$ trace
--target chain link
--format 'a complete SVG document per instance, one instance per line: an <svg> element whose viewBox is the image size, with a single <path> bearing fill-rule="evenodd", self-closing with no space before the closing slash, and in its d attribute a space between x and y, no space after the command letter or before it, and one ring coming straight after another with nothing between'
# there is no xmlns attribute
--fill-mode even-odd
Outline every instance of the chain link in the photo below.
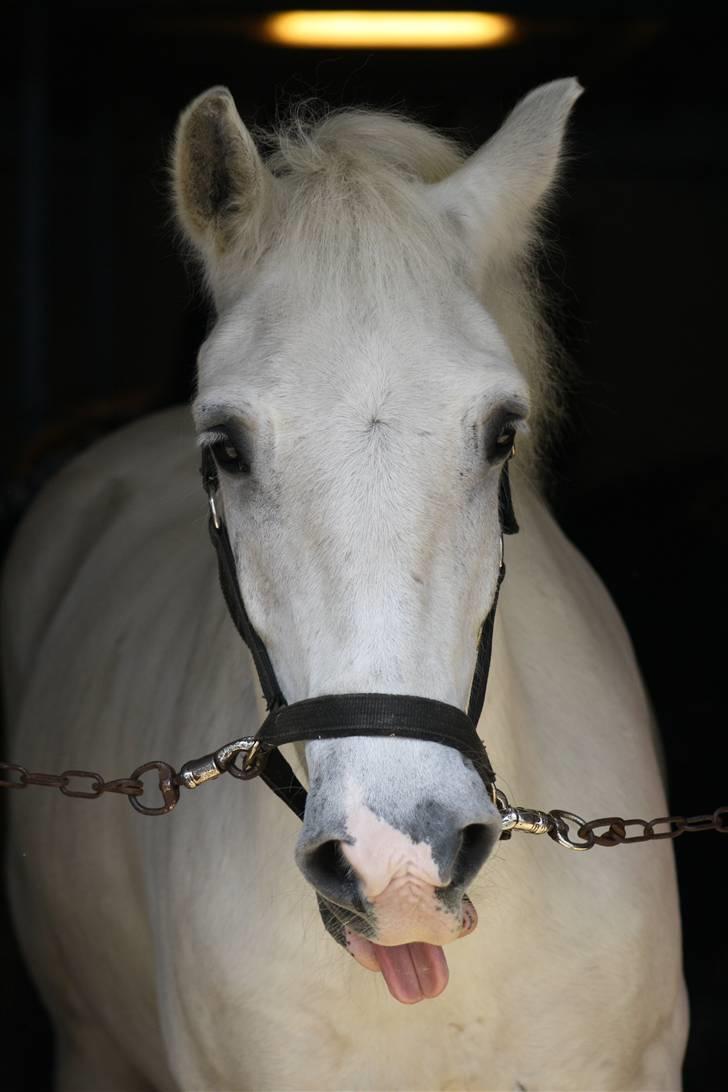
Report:
<svg viewBox="0 0 728 1092"><path fill-rule="evenodd" d="M713 813L691 817L675 816L659 817L651 820L622 818L617 816L599 818L588 821L573 813L560 809L553 809L548 812L512 806L501 789L495 791L495 802L501 815L504 837L509 837L513 830L534 834L547 834L562 847L579 851L589 850L596 845L607 847L676 838L685 833L712 830L722 833L728 832L728 806L719 807ZM631 833L630 828L639 828L639 833ZM570 832L570 828L574 828L575 838Z"/></svg>
<svg viewBox="0 0 728 1092"><path fill-rule="evenodd" d="M137 776L106 781L96 772L81 770L67 770L60 774L52 774L30 771L20 764L0 762L0 772L5 773L0 779L0 789L10 789L19 790L34 786L56 788L65 796L88 799L94 799L107 792L125 795L131 799L142 795L145 790L144 784ZM90 784L85 789L78 787L84 780Z"/></svg>
<svg viewBox="0 0 728 1092"><path fill-rule="evenodd" d="M184 764L179 773L170 764L160 761L148 762L137 768L129 777L106 781L97 772L73 769L57 774L29 771L20 764L0 762L0 789L19 790L34 786L58 789L65 796L93 800L106 793L125 795L136 810L145 815L167 815L178 803L181 786L192 789L227 772L239 778L250 779L262 772L266 756L258 741L249 736L225 745L216 751ZM547 834L561 846L578 851L589 850L596 845L608 847L677 838L686 833L714 830L720 833L728 833L728 806L719 807L713 813L688 817L677 815L660 817L650 820L612 816L586 821L574 813L561 809L547 811L511 806L502 790L495 790L496 801L506 838L515 830L533 834ZM152 770L156 771L162 804L149 807L138 799L147 791L142 777ZM241 755L241 766L235 763Z"/></svg>
<svg viewBox="0 0 728 1092"><path fill-rule="evenodd" d="M716 809L713 813L689 817L677 815L660 817L648 821L641 819L625 819L615 816L596 819L582 823L577 833L582 838L592 837L594 844L606 847L667 839L673 840L686 833L714 830L720 833L728 833L728 805ZM630 833L629 828L639 828L639 833ZM601 828L606 828L601 834L595 833Z"/></svg>

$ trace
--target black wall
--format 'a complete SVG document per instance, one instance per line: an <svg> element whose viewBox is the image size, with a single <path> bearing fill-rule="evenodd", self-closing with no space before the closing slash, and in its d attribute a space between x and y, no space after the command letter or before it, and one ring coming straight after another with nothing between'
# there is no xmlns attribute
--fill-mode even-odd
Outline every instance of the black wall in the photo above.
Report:
<svg viewBox="0 0 728 1092"><path fill-rule="evenodd" d="M8 8L1 57L4 82L0 160L4 230L2 460L7 479L1 513L6 538L38 486L68 456L108 430L149 410L190 396L195 350L205 330L206 313L177 254L167 200L166 155L176 115L191 97L215 82L230 85L245 121L267 124L290 97L318 96L334 106L363 103L401 108L476 145L490 134L519 95L546 79L577 73L586 87L571 130L572 153L553 220L552 245L543 273L559 305L553 319L571 357L569 425L554 455L550 498L564 526L605 579L631 630L665 738L673 810L692 815L728 803L723 702L723 558L726 539L726 370L724 348L726 221L723 198L728 165L723 25L708 4L656 5L498 3L522 19L523 38L515 47L480 52L328 52L273 49L248 40L239 8L214 4L61 4ZM727 944L721 931L720 884L728 842L713 832L677 841L693 1026L686 1068L687 1090L711 1089L726 1060L721 1033L728 1016L725 988ZM47 1082L48 1033L8 940L3 946L10 991L5 1021L13 1089L43 1088ZM649 847L628 847L601 852L649 852ZM589 922L577 942L588 943Z"/></svg>

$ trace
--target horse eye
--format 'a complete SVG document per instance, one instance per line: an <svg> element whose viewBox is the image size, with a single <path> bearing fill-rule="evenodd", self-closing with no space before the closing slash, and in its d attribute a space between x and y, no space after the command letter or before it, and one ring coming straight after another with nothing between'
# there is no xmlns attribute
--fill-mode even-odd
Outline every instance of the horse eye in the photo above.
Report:
<svg viewBox="0 0 728 1092"><path fill-rule="evenodd" d="M516 431L514 425L506 425L501 430L495 439L491 450L488 454L490 460L500 460L510 455L515 445Z"/></svg>
<svg viewBox="0 0 728 1092"><path fill-rule="evenodd" d="M217 465L222 469L231 474L247 474L251 471L249 463L237 449L228 436L213 443L211 449Z"/></svg>

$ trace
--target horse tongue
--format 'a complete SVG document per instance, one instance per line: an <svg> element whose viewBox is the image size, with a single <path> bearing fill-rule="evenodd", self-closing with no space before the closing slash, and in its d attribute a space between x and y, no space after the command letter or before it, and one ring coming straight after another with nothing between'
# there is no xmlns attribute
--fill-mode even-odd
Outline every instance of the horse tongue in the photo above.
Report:
<svg viewBox="0 0 728 1092"><path fill-rule="evenodd" d="M447 963L442 947L421 942L385 947L372 942L375 956L392 997L405 1004L413 1004L427 998L433 998L439 995L447 986L449 975Z"/></svg>

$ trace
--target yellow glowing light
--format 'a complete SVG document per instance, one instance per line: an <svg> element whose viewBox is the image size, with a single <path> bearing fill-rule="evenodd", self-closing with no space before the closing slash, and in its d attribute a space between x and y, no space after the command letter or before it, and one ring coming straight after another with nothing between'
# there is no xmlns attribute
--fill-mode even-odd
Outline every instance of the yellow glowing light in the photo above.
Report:
<svg viewBox="0 0 728 1092"><path fill-rule="evenodd" d="M448 12L365 11L301 11L278 12L265 18L262 27L263 38L275 44L301 47L398 48L476 48L501 45L513 38L515 33L515 20L500 14L462 11Z"/></svg>

